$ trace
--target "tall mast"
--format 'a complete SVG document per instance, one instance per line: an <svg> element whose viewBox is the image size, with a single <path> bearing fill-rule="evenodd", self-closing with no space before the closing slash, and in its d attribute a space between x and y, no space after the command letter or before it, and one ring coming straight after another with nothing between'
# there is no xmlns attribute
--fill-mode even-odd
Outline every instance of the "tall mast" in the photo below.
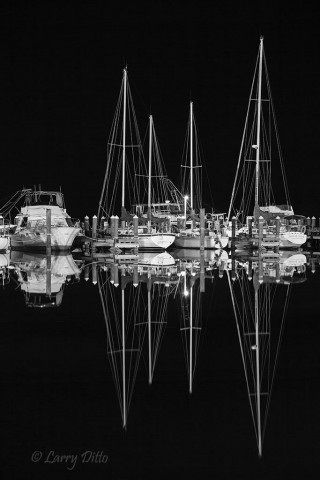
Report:
<svg viewBox="0 0 320 480"><path fill-rule="evenodd" d="M125 67L123 70L123 134L122 149L123 147L122 154L122 206L124 209L125 205L125 159L126 151L125 153L126 141L126 114L127 92L127 70Z"/></svg>
<svg viewBox="0 0 320 480"><path fill-rule="evenodd" d="M260 151L260 135L261 113L261 95L262 73L263 49L263 37L260 37L259 60L258 86L258 101L257 124L257 135L255 149L256 147L256 169L255 192L255 205L259 205L259 173Z"/></svg>
<svg viewBox="0 0 320 480"><path fill-rule="evenodd" d="M152 144L153 124L153 118L151 114L149 117L149 159L148 180L148 221L151 221L151 184L152 164Z"/></svg>
<svg viewBox="0 0 320 480"><path fill-rule="evenodd" d="M191 211L193 208L193 102L190 102L190 203Z"/></svg>

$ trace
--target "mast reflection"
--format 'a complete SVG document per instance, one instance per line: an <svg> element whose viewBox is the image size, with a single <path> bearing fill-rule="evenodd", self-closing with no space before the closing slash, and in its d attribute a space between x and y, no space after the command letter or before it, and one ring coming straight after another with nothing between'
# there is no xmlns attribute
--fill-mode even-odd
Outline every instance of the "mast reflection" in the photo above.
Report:
<svg viewBox="0 0 320 480"><path fill-rule="evenodd" d="M165 252L160 254L141 254L136 262L132 264L111 263L98 265L98 284L100 297L103 310L107 333L108 354L120 406L123 428L127 427L128 414L140 361L145 337L147 331L148 367L148 383L152 384L155 366L167 321L167 314L168 298L178 281L177 271L173 257Z"/></svg>
<svg viewBox="0 0 320 480"><path fill-rule="evenodd" d="M275 374L292 285L306 280L305 271L306 256L302 254L282 251L278 254L261 253L254 257L232 257L232 273L227 272L238 337L245 376L251 413L253 421L259 456L262 456L263 444Z"/></svg>

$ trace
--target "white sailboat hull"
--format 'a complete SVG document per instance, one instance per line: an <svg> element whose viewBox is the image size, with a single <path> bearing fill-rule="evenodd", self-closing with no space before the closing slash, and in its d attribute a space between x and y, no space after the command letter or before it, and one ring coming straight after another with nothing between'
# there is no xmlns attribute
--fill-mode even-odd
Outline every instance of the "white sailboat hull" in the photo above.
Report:
<svg viewBox="0 0 320 480"><path fill-rule="evenodd" d="M11 248L16 249L30 250L33 249L42 249L46 248L46 241L47 239L45 231L31 231L27 229L23 229L18 233L16 233L11 236ZM51 227L51 248L55 250L69 250L76 236L80 232L80 228L64 226L66 227Z"/></svg>
<svg viewBox="0 0 320 480"><path fill-rule="evenodd" d="M200 235L196 236L187 235L183 236L177 236L173 245L179 248L187 248L200 249ZM225 248L228 244L229 237L221 235L217 235L213 236L204 236L204 249L221 249Z"/></svg>
<svg viewBox="0 0 320 480"><path fill-rule="evenodd" d="M147 248L152 249L156 248L165 249L169 248L173 243L175 239L175 235L173 234L139 234L138 236L139 248L143 248L141 249Z"/></svg>
<svg viewBox="0 0 320 480"><path fill-rule="evenodd" d="M307 240L307 235L301 232L297 231L287 231L289 232L280 233L280 248L296 248L304 244Z"/></svg>

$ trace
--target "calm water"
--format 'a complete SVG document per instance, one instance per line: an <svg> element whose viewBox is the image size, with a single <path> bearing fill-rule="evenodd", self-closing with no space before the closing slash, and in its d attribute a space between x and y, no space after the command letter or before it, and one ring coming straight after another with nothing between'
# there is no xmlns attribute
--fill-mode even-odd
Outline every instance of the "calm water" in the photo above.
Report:
<svg viewBox="0 0 320 480"><path fill-rule="evenodd" d="M153 256L141 257L138 264L111 264L111 257L92 264L88 259L65 256L52 258L15 252L11 256L1 256L1 295L2 445L2 468L5 478L69 478L69 469L90 478L139 479L156 477L179 478L199 474L204 478L293 478L304 473L316 475L319 468L320 398L319 325L318 313L320 280L317 257L298 253L294 255L284 254L278 259L219 256L207 253L201 261L198 253L180 251L160 260L160 266L149 265Z"/></svg>

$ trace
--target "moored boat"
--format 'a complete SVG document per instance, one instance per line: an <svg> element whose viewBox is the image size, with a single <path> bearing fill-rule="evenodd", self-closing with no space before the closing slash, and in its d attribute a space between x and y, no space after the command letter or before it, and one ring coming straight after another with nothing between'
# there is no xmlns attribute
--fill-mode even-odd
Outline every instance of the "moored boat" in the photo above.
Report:
<svg viewBox="0 0 320 480"><path fill-rule="evenodd" d="M25 197L25 205L21 208L21 212L15 218L16 227L15 231L10 237L11 248L21 250L36 250L47 248L48 235L50 235L51 248L54 250L70 250L73 242L80 229L77 225L66 212L63 195L61 192L47 191L38 190L40 191L28 191ZM50 218L50 228L48 228L48 218Z"/></svg>

